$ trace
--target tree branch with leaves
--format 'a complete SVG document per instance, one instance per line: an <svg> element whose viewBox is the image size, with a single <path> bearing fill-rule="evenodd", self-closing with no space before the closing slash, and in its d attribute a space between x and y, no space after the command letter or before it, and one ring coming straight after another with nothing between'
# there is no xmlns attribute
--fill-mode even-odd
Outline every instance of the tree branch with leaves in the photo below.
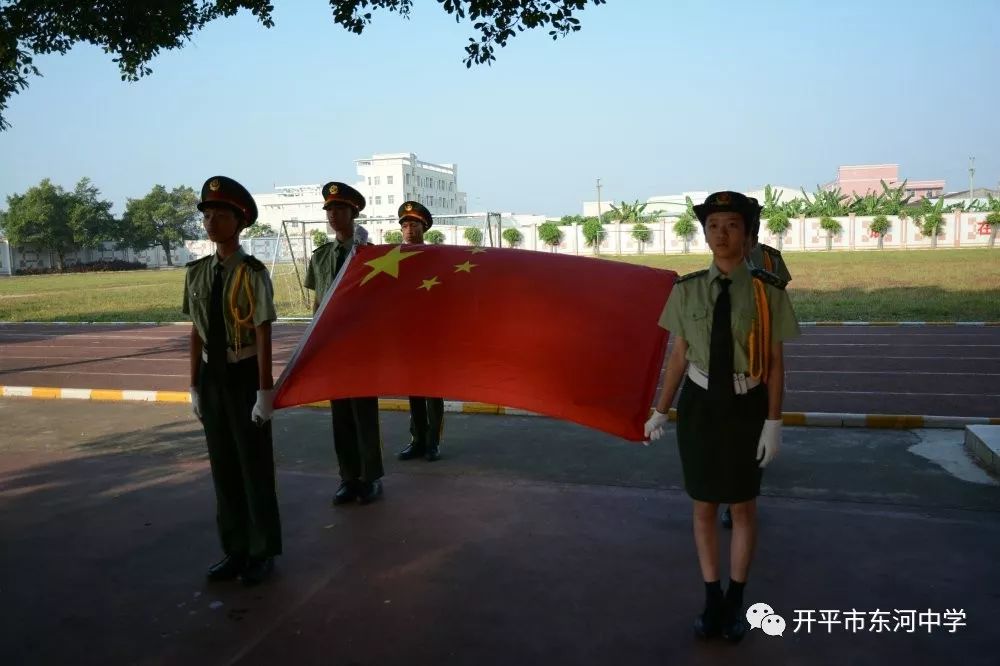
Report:
<svg viewBox="0 0 1000 666"><path fill-rule="evenodd" d="M212 21L232 17L242 10L249 11L265 29L274 27L273 4L268 0L159 0L155 2L141 2L134 0L102 0L98 2L54 2L50 0L7 0L0 3L0 130L10 128L5 113L12 97L29 86L28 77L42 75L33 58L46 54L66 54L77 44L88 43L102 48L118 65L123 81L136 81L152 72L149 63L162 51L182 48L193 39L194 35ZM459 23L470 21L475 34L464 48L466 66L493 63L496 49L502 48L518 34L527 30L546 29L554 41L582 28L576 15L591 4L602 5L607 0L438 0L439 6ZM373 20L373 10L384 10L409 18L413 0L329 0L335 24L359 36Z"/></svg>

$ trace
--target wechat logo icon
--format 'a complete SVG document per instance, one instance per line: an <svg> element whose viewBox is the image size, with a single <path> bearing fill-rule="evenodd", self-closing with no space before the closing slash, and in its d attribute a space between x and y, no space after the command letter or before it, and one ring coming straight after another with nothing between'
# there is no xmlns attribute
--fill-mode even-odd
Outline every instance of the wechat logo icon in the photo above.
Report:
<svg viewBox="0 0 1000 666"><path fill-rule="evenodd" d="M765 603L758 602L749 607L746 613L746 619L752 629L760 629L766 634L770 636L783 636L786 626L784 618L776 614L771 606Z"/></svg>

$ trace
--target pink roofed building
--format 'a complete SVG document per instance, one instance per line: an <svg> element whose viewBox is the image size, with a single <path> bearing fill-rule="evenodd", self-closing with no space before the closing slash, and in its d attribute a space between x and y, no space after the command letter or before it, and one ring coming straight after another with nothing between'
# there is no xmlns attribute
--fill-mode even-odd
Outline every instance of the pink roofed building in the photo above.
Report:
<svg viewBox="0 0 1000 666"><path fill-rule="evenodd" d="M863 196L867 193L882 193L881 180L891 187L896 187L902 182L899 177L899 164L883 164L881 165L851 165L839 167L837 179L827 185L826 189L840 188L844 194L851 196L855 195ZM924 198L941 196L944 192L945 180L906 180L906 192L914 197L910 201L916 201Z"/></svg>

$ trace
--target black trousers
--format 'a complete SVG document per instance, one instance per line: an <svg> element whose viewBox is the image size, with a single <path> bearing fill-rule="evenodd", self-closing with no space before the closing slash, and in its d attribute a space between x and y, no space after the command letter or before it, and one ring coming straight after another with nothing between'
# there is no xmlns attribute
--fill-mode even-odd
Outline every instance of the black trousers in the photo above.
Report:
<svg viewBox="0 0 1000 666"><path fill-rule="evenodd" d="M340 470L340 476L343 481L375 481L384 475L378 404L378 397L364 397L337 400L331 401L334 446Z"/></svg>
<svg viewBox="0 0 1000 666"><path fill-rule="evenodd" d="M218 377L208 371L208 365L203 362L199 374L199 393L203 424L207 442L217 506L217 526L223 550L227 555L258 557L274 556L282 552L281 528L276 491L271 422L259 428L250 420L258 386L257 358L249 358L234 364L227 364L224 377Z"/></svg>
<svg viewBox="0 0 1000 666"><path fill-rule="evenodd" d="M416 396L409 396L411 444L418 450L423 450L439 446L443 435L444 400L440 398L432 398Z"/></svg>

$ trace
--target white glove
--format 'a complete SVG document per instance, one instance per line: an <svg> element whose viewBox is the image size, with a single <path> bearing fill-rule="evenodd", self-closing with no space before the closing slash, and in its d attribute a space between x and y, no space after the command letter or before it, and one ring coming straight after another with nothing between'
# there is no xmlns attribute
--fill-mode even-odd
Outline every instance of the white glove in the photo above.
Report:
<svg viewBox="0 0 1000 666"><path fill-rule="evenodd" d="M273 403L272 390L257 390L257 400L252 410L251 417L254 423L259 427L271 419L273 412Z"/></svg>
<svg viewBox="0 0 1000 666"><path fill-rule="evenodd" d="M200 402L200 398L196 387L192 386L190 389L190 402L191 400L193 414L201 421L202 417Z"/></svg>
<svg viewBox="0 0 1000 666"><path fill-rule="evenodd" d="M668 415L660 412L654 408L652 416L646 421L644 428L644 434L647 439L655 440L661 438L664 432L664 426L669 420Z"/></svg>
<svg viewBox="0 0 1000 666"><path fill-rule="evenodd" d="M761 433L757 450L757 460L760 461L759 467L764 468L777 454L780 448L782 436L781 432L782 424L781 418L774 420L765 420L763 428Z"/></svg>

